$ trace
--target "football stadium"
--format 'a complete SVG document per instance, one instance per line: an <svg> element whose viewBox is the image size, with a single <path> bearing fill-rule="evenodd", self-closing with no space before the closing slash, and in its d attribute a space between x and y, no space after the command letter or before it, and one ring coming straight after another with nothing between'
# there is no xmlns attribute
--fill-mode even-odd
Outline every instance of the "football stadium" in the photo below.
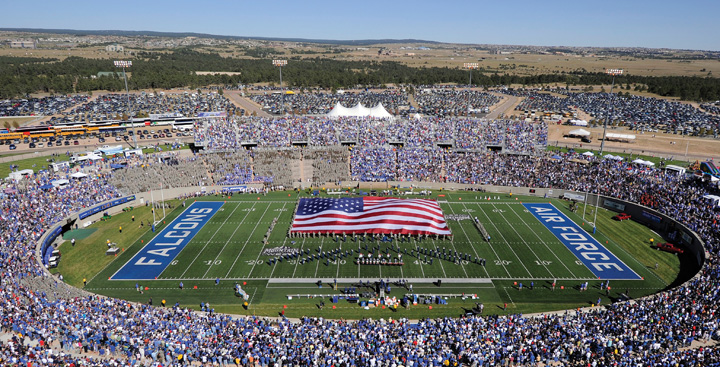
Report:
<svg viewBox="0 0 720 367"><path fill-rule="evenodd" d="M553 363L585 364L595 360L607 363L673 356L682 359L715 339L714 268L709 261L716 231L712 182L701 175L687 174L618 159L547 150L544 138L546 125L537 121L447 119L445 128L430 120L397 121L350 118L304 117L301 124L288 124L288 118L265 120L215 117L196 120L192 144L195 148L83 161L60 172L77 176L58 183L58 174L45 171L7 186L3 201L6 226L4 241L18 250L6 253L5 328L15 338L59 345L66 360L104 361L97 363L158 364L180 361L187 364L269 364L281 357L291 365L313 364L323 358L329 364L366 365L371 360L403 360L402 365L502 363L511 359L522 364ZM401 136L394 130L471 131L487 128L503 147L501 151L379 144L375 134ZM336 133L328 145L294 146L283 128L314 130L319 125ZM354 144L339 145L338 130L358 131ZM453 146L488 145L485 136L468 143L457 133ZM231 147L251 140L261 148ZM508 147L527 149L526 154L512 154ZM29 314L54 315L28 319ZM457 342L461 349L446 349ZM362 128L370 121L374 129Z"/></svg>
<svg viewBox="0 0 720 367"><path fill-rule="evenodd" d="M207 38L202 34L97 34L79 31L72 35L7 42L0 46L0 96L0 177L0 366L339 366L402 367L459 366L720 366L720 270L717 259L720 230L720 171L713 161L719 151L720 101L713 102L720 88L705 63L716 59L716 52L661 49L450 46L361 43L317 45L306 40ZM699 69L689 80L683 76L625 75L618 68L592 73L573 63L573 69L548 71L535 61L552 57L559 63L643 62ZM433 62L452 60L457 66L422 65L432 51L440 52ZM108 61L117 53L134 61ZM499 74L532 68L528 75ZM24 30L3 30L10 38ZM115 41L126 40L126 52Z"/></svg>

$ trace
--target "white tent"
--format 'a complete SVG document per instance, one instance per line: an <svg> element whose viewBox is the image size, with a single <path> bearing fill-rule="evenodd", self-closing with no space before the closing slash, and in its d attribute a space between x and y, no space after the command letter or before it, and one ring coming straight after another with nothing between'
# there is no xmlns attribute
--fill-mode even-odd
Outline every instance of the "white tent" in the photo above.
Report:
<svg viewBox="0 0 720 367"><path fill-rule="evenodd" d="M71 173L70 177L78 179L83 178L89 176L85 173L81 172L76 172L72 174Z"/></svg>
<svg viewBox="0 0 720 367"><path fill-rule="evenodd" d="M392 119L393 117L382 105L381 103L374 107L370 108L366 107L359 103L355 106L351 108L347 108L343 106L338 102L332 110L325 115L331 117L362 117L383 118L387 118Z"/></svg>
<svg viewBox="0 0 720 367"><path fill-rule="evenodd" d="M625 134L611 133L607 133L606 135L606 139L609 140L626 141L630 141L635 140L636 136L632 134Z"/></svg>
<svg viewBox="0 0 720 367"><path fill-rule="evenodd" d="M51 181L51 184L55 187L63 187L68 184L69 184L69 181L66 179L59 179L57 180Z"/></svg>
<svg viewBox="0 0 720 367"><path fill-rule="evenodd" d="M419 120L423 117L418 113L417 113L413 115L413 118L417 120Z"/></svg>
<svg viewBox="0 0 720 367"><path fill-rule="evenodd" d="M326 116L331 117L339 117L348 116L348 109L340 104L340 102L337 102L333 109L326 114Z"/></svg>
<svg viewBox="0 0 720 367"><path fill-rule="evenodd" d="M631 162L634 163L644 165L650 167L654 166L655 164L649 161L647 161L640 159L636 159Z"/></svg>
<svg viewBox="0 0 720 367"><path fill-rule="evenodd" d="M581 154L584 156L594 156L594 153L589 151L587 151Z"/></svg>
<svg viewBox="0 0 720 367"><path fill-rule="evenodd" d="M370 116L374 118L385 118L392 119L393 117L384 107L381 103L377 103L379 104L370 109Z"/></svg>
<svg viewBox="0 0 720 367"><path fill-rule="evenodd" d="M571 124L577 126L587 126L588 124L588 122L584 120L574 119L570 121Z"/></svg>
<svg viewBox="0 0 720 367"><path fill-rule="evenodd" d="M581 137L585 136L589 136L592 134L588 131L583 129L575 129L577 130L573 130L568 133L569 136L581 136Z"/></svg>
<svg viewBox="0 0 720 367"><path fill-rule="evenodd" d="M365 117L370 116L371 112L371 109L362 105L363 104L359 103L358 104L348 110L349 114L349 116L361 117Z"/></svg>

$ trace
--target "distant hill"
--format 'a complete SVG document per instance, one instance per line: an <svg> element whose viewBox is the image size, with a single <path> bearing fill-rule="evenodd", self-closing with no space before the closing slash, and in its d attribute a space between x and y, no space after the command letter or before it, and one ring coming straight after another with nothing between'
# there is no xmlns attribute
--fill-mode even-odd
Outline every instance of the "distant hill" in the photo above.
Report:
<svg viewBox="0 0 720 367"><path fill-rule="evenodd" d="M439 44L442 42L413 39L402 39L348 40L311 39L295 38L254 37L217 35L201 33L183 32L132 31L116 30L84 30L60 29L21 28L0 28L0 31L38 33L61 34L66 34L79 36L84 35L90 35L138 37L142 36L182 38L187 37L238 40L254 40L295 42L340 45L364 45L399 43L412 43Z"/></svg>

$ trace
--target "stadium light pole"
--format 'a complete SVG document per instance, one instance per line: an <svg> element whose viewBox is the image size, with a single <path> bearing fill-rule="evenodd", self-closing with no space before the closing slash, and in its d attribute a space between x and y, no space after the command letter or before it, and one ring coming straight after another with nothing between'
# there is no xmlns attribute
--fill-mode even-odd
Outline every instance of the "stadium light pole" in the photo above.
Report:
<svg viewBox="0 0 720 367"><path fill-rule="evenodd" d="M615 76L624 74L622 69L606 69L605 73L612 76L612 80L610 92L610 96L608 102L609 107L609 111L608 115L605 120L604 125L603 134L603 138L601 142L600 153L601 158L603 154L606 137L607 124L611 114L612 114L612 105L611 101L614 84Z"/></svg>
<svg viewBox="0 0 720 367"><path fill-rule="evenodd" d="M132 66L132 61L119 60L115 60L114 63L115 67L122 68L125 85L126 89L127 107L128 118L132 127L133 135L133 148L137 149L137 143L135 129L134 124L132 120L132 115L130 105L129 91L125 68Z"/></svg>
<svg viewBox="0 0 720 367"><path fill-rule="evenodd" d="M284 96L285 94L283 89L282 74L282 67L287 65L287 60L279 59L274 59L272 62L274 66L278 67L279 71L280 81L281 93L282 93L281 97L281 101L283 108L283 112L285 111Z"/></svg>
<svg viewBox="0 0 720 367"><path fill-rule="evenodd" d="M472 86L472 70L474 69L478 69L479 65L477 62L473 62L469 63L464 63L464 65L463 65L465 69L469 70L469 81L468 88L469 90ZM468 95L467 110L467 116L469 119L470 103L469 97Z"/></svg>

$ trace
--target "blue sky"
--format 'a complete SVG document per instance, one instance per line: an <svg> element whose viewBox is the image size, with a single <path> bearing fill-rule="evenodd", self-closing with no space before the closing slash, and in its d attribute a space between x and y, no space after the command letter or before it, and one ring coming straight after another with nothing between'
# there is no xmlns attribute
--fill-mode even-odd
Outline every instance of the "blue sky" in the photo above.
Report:
<svg viewBox="0 0 720 367"><path fill-rule="evenodd" d="M547 0L405 1L345 1L341 0L271 1L222 0L210 1L195 0L57 1L41 0L26 2L4 0L0 17L0 27L83 29L88 30L117 30L191 32L254 37L286 37L316 39L402 39L409 38L445 42L518 45L639 47L720 50L720 22L716 19L720 12L720 1L699 0L679 1L655 0L557 1Z"/></svg>

